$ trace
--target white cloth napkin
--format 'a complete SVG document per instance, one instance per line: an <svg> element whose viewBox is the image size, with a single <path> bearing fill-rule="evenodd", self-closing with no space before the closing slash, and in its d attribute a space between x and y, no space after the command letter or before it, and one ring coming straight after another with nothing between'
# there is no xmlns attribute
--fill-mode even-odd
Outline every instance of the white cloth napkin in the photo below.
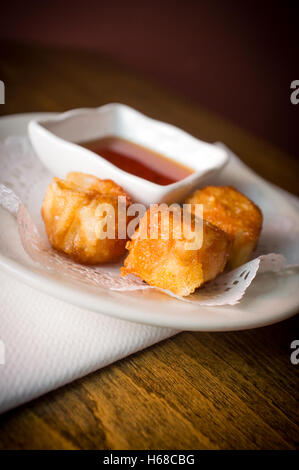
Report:
<svg viewBox="0 0 299 470"><path fill-rule="evenodd" d="M143 349L176 333L174 329L154 327L128 322L85 310L48 296L14 279L4 272L0 270L0 412L3 412L74 380L124 357Z"/></svg>

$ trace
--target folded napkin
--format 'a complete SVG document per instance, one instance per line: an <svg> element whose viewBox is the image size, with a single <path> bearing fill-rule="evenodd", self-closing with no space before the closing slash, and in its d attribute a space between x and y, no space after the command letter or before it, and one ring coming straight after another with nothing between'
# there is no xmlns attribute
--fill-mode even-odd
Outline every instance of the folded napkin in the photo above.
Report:
<svg viewBox="0 0 299 470"><path fill-rule="evenodd" d="M117 360L143 349L176 333L173 329L148 326L129 322L85 310L48 296L14 279L4 272L0 270L0 412L3 412L105 366Z"/></svg>

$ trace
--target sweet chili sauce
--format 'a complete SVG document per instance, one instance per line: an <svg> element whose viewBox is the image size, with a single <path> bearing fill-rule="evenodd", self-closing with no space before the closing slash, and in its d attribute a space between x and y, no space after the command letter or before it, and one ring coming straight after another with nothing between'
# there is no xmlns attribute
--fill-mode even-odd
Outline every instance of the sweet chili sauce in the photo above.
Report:
<svg viewBox="0 0 299 470"><path fill-rule="evenodd" d="M193 170L171 159L153 151L130 141L116 136L110 136L91 141L80 143L80 145L94 152L124 171L140 177L157 184L162 185L167 185L183 179L193 173Z"/></svg>

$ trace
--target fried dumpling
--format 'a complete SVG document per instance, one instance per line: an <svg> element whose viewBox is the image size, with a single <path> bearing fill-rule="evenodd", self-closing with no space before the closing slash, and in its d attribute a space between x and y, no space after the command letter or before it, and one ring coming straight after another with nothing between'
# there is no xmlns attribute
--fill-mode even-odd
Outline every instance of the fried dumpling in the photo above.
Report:
<svg viewBox="0 0 299 470"><path fill-rule="evenodd" d="M175 227L174 213L168 209L164 210L168 218L163 219L160 211L157 218L151 219L150 208L141 220L139 225L131 240L127 243L128 255L121 270L122 275L132 274L139 277L151 285L165 289L181 296L187 296L204 283L214 278L223 271L228 258L230 243L228 236L223 232L206 221L202 221L201 227L196 232L195 219L191 214L191 229L201 242L196 248L191 249L190 240L184 234L185 223L182 213L177 220L180 228L180 235ZM156 229L155 236L151 233L151 229Z"/></svg>
<svg viewBox="0 0 299 470"><path fill-rule="evenodd" d="M233 187L223 186L209 186L198 190L188 196L184 203L195 204L203 204L203 218L222 230L228 235L232 242L231 250L229 258L228 268L233 269L248 261L249 258L257 243L261 230L263 217L260 209L249 199Z"/></svg>
<svg viewBox="0 0 299 470"><path fill-rule="evenodd" d="M68 174L65 180L54 178L47 189L42 208L42 214L47 235L52 246L56 249L66 254L76 261L85 264L96 264L117 261L125 254L126 234L126 214L124 219L125 226L124 237L120 238L118 232L118 196L123 196L126 206L130 203L130 199L123 189L111 180L102 180L94 176L74 172ZM104 234L108 224L114 230L114 239L113 233L108 236Z"/></svg>

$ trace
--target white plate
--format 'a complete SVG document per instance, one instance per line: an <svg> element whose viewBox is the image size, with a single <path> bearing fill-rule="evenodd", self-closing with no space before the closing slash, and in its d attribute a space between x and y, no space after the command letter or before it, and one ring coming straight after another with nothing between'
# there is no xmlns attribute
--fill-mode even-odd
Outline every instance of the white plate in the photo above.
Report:
<svg viewBox="0 0 299 470"><path fill-rule="evenodd" d="M140 291L124 293L95 288L71 281L57 273L46 273L31 261L22 248L19 237L16 221L8 212L0 207L0 221L2 230L0 232L0 266L21 281L44 292L83 308L128 320L155 325L171 327L179 329L209 331L222 331L244 329L267 325L284 319L296 313L299 306L299 272L295 271L282 275L271 273L259 275L246 292L245 297L237 306L217 307L199 307L170 298L163 294L153 290ZM234 178L248 181L248 185L255 188L264 198L266 203L281 207L286 215L291 214L293 218L299 216L290 200L279 190L256 175L244 165L232 160L225 170ZM54 115L47 113L40 114L34 113L0 118L0 139L10 135L26 134L27 125L31 118L47 118Z"/></svg>

